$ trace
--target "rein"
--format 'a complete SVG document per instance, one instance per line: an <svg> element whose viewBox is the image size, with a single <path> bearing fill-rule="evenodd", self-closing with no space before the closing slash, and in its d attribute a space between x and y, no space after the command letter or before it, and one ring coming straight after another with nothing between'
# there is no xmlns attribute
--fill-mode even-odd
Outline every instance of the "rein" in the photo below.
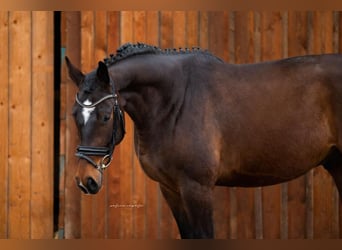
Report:
<svg viewBox="0 0 342 250"><path fill-rule="evenodd" d="M115 92L113 80L110 77L110 81L113 90L113 94L106 95L94 103L89 105L87 105L81 102L78 97L78 94L76 94L75 100L81 107L86 108L93 108L95 107L104 101L110 99L114 99L113 110L113 129L111 141L107 147L88 146L80 145L77 146L76 154L75 155L81 159L85 159L87 161L97 169L101 172L110 165L114 151L115 146L121 142L124 137L125 131L125 123L124 114L120 108L118 101L118 96ZM103 156L99 163L96 163L90 156ZM118 138L117 134L119 127L121 130L121 134Z"/></svg>

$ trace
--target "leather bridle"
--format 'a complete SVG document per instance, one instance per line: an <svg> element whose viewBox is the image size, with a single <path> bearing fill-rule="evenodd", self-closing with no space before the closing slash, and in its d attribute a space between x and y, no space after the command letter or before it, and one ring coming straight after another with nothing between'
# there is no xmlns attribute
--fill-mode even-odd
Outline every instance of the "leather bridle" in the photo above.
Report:
<svg viewBox="0 0 342 250"><path fill-rule="evenodd" d="M118 101L118 96L115 92L113 80L110 77L110 82L112 86L113 93L105 96L100 99L94 103L89 105L82 103L79 99L77 93L75 98L76 102L83 108L93 108L95 107L104 101L110 99L114 99L113 110L113 128L112 137L110 143L105 147L90 146L78 145L75 155L81 159L85 159L87 161L97 169L101 172L110 165L114 151L115 145L119 144L123 140L125 132L125 123L124 114L120 108ZM103 157L98 164L90 156L101 156ZM118 136L117 134L120 128L120 133Z"/></svg>

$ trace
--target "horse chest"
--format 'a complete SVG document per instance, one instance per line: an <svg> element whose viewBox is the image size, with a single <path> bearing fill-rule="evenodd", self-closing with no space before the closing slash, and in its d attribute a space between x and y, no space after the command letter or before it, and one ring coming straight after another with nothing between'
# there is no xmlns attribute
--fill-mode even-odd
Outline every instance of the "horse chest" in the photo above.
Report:
<svg viewBox="0 0 342 250"><path fill-rule="evenodd" d="M169 183L173 183L177 182L177 177L182 170L184 170L184 166L194 166L188 163L194 163L190 154L182 152L182 147L176 144L174 144L169 141L169 144L160 143L157 147L148 147L146 146L139 149L139 146L136 150L141 166L146 175L155 181L160 182L165 184Z"/></svg>
<svg viewBox="0 0 342 250"><path fill-rule="evenodd" d="M146 154L142 155L138 155L139 160L142 168L145 173L147 176L155 181L161 182L164 178L165 180L165 174L163 170L163 166L165 166L159 158L159 157L156 156L152 154Z"/></svg>

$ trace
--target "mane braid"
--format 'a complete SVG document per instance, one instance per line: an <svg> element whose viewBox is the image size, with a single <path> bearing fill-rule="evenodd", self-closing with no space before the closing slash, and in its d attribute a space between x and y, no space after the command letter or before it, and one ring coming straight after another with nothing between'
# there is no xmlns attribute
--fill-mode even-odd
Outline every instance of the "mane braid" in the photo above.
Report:
<svg viewBox="0 0 342 250"><path fill-rule="evenodd" d="M192 49L186 48L185 49L179 48L178 50L174 48L175 49L165 49L163 50L158 47L142 43L133 44L129 43L126 43L117 49L116 54L110 54L110 57L104 59L104 63L108 66L107 67L112 65L119 61L136 55L151 54L160 54L173 55L182 54L201 53L212 56L214 56L207 51L208 50L203 50L197 47L193 47Z"/></svg>

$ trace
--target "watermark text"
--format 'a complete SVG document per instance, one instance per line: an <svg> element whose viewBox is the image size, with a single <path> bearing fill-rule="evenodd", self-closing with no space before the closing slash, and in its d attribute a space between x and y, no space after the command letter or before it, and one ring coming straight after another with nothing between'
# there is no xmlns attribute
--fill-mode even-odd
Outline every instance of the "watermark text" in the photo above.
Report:
<svg viewBox="0 0 342 250"><path fill-rule="evenodd" d="M141 204L112 204L108 207L113 208L132 208L130 209L135 208L141 208L145 206Z"/></svg>

